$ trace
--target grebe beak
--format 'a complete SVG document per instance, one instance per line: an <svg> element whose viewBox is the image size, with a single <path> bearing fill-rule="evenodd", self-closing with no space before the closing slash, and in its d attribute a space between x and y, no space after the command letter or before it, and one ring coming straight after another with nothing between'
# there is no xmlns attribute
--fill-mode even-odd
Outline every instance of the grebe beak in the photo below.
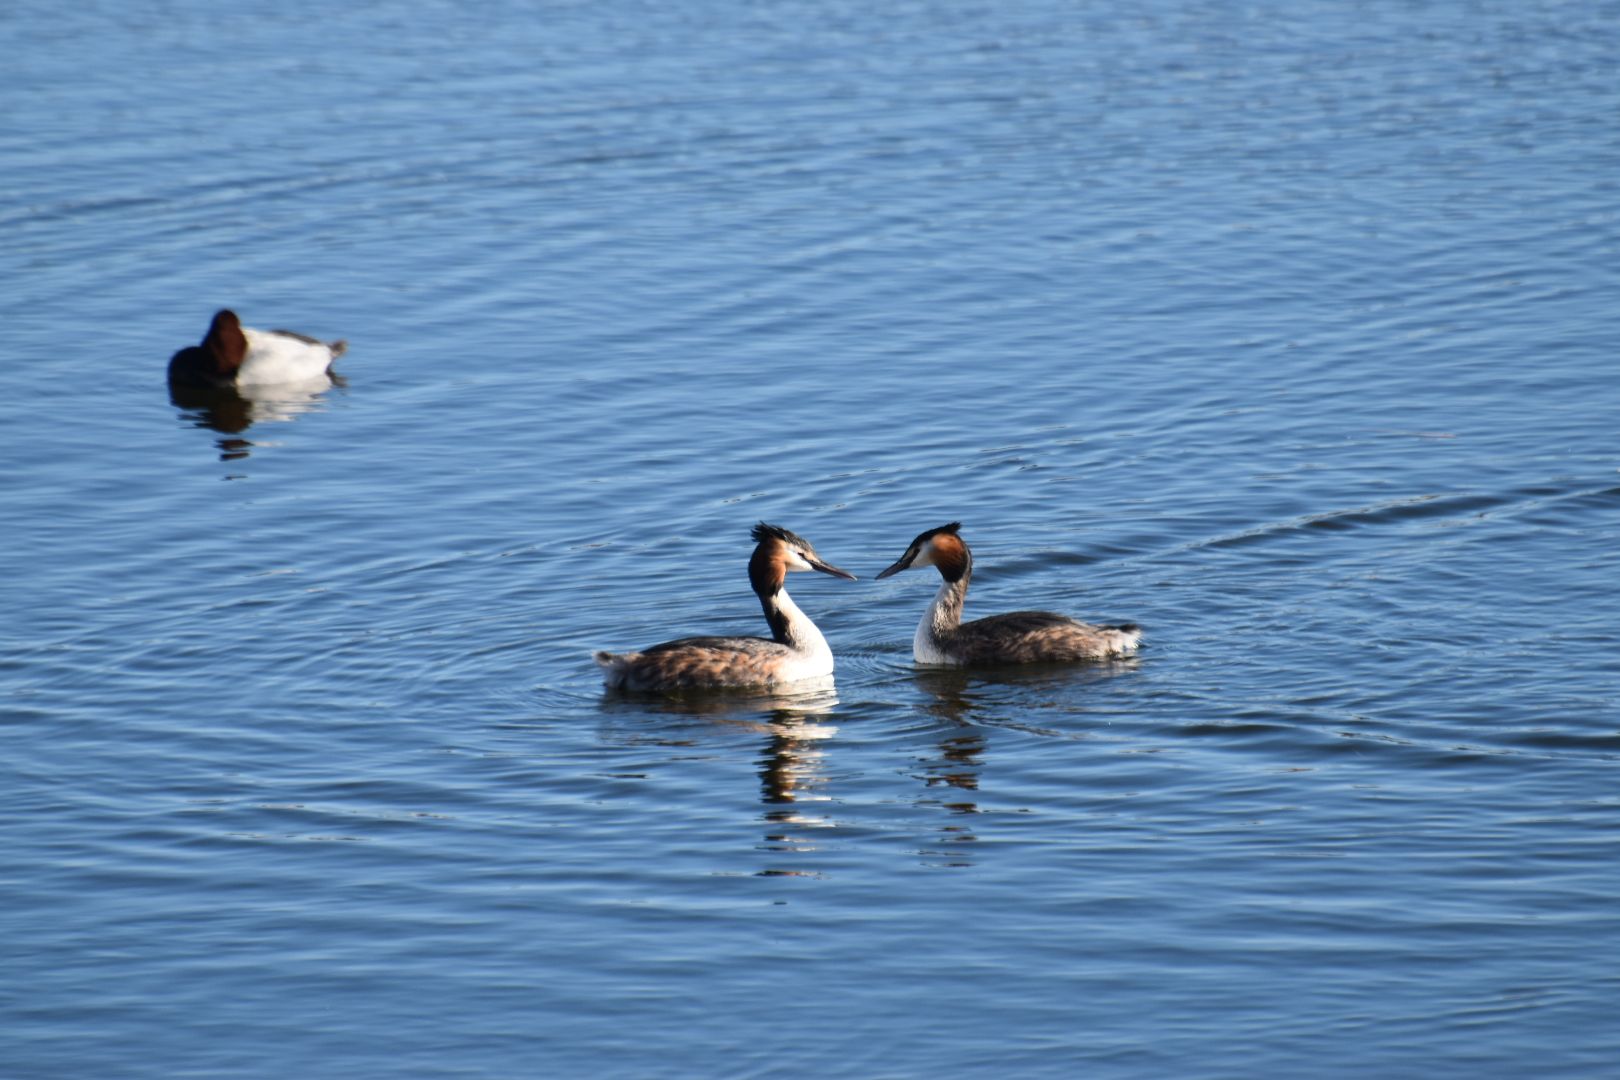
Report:
<svg viewBox="0 0 1620 1080"><path fill-rule="evenodd" d="M848 580L857 580L856 576L842 569L822 561L806 554L805 559L814 570Z"/></svg>
<svg viewBox="0 0 1620 1080"><path fill-rule="evenodd" d="M913 552L908 551L902 558L882 571L875 575L875 580L883 579L909 568L915 556Z"/></svg>

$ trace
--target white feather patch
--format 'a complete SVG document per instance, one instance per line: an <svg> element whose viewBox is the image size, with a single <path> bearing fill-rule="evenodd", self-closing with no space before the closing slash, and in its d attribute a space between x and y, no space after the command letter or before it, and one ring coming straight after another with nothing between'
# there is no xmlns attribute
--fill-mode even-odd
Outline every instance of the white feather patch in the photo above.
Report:
<svg viewBox="0 0 1620 1080"><path fill-rule="evenodd" d="M313 343L282 334L243 327L242 331L248 343L248 352L236 375L237 385L307 384L329 379L327 372L334 359L332 347L323 343Z"/></svg>

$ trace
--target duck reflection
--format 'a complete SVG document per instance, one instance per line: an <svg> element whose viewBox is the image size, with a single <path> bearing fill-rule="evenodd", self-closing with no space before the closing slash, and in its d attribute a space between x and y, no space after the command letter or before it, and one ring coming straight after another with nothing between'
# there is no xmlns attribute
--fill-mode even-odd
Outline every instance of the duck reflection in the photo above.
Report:
<svg viewBox="0 0 1620 1080"><path fill-rule="evenodd" d="M240 460L249 456L256 443L240 436L256 423L290 422L298 416L322 408L321 398L330 388L347 386L343 377L333 373L304 383L269 386L212 386L176 381L169 382L170 402L181 411L181 419L196 427L212 430L224 437L215 440L222 461Z"/></svg>

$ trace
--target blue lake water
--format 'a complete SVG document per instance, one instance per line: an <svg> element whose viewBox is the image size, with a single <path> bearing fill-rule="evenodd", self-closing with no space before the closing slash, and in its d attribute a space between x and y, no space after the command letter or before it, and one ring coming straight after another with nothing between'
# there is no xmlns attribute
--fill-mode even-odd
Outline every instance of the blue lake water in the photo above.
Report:
<svg viewBox="0 0 1620 1080"><path fill-rule="evenodd" d="M282 4L275 9L18 1L0 15L0 318L0 719L0 1072L9 1077L1612 1076L1620 1047L1620 79L1620 6L1570 3L914 3ZM839 656L835 690L798 696L607 696L589 654L696 633L765 632L744 572L756 520L794 528L861 581L790 580ZM917 669L909 647L933 571L872 580L920 530L959 518L978 561L968 616L1037 606L1146 628L1138 661L961 673ZM163 368L226 305L252 324L348 339L344 387L225 418L171 402Z"/></svg>

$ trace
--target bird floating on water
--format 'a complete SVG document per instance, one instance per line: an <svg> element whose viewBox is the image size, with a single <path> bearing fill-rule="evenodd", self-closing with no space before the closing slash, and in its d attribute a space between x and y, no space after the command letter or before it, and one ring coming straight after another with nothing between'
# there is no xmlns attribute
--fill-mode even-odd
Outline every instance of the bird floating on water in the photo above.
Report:
<svg viewBox="0 0 1620 1080"><path fill-rule="evenodd" d="M807 540L779 526L760 523L750 532L756 546L749 563L749 579L773 635L769 638L746 636L689 637L659 644L637 652L617 654L605 651L593 653L607 687L640 690L769 686L831 675L835 661L827 641L815 624L790 598L784 586L787 572L812 570L854 581L855 576L822 560Z"/></svg>
<svg viewBox="0 0 1620 1080"><path fill-rule="evenodd" d="M346 341L327 342L285 330L262 331L242 326L236 313L224 308L215 314L202 343L179 350L171 359L168 370L169 382L212 387L248 387L306 383L330 377L332 364L346 349Z"/></svg>
<svg viewBox="0 0 1620 1080"><path fill-rule="evenodd" d="M944 579L935 597L918 624L913 641L913 653L917 663L939 665L968 665L1097 659L1126 656L1136 652L1142 633L1135 624L1093 625L1057 613L1042 611L1021 611L962 622L962 614L972 570L972 553L958 534L960 523L955 522L919 533L899 560L875 576L879 580L910 568L935 566Z"/></svg>

